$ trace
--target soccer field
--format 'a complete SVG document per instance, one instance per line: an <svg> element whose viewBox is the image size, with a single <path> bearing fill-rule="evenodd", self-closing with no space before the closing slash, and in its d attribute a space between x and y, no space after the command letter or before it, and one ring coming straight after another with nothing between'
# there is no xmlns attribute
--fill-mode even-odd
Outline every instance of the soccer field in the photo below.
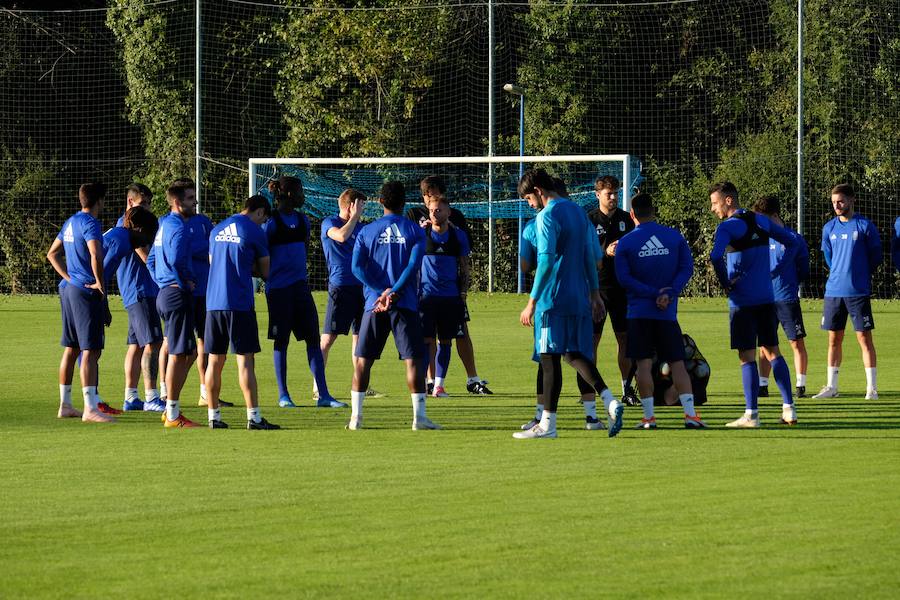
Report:
<svg viewBox="0 0 900 600"><path fill-rule="evenodd" d="M472 597L720 596L895 597L900 585L900 339L900 304L875 302L880 400L864 402L865 380L857 342L847 336L840 399L798 401L798 427L779 426L780 396L761 399L762 430L724 430L723 425L744 410L738 362L729 345L725 299L681 301L681 323L711 363L710 402L699 410L711 430L685 431L679 408L658 409L659 431L633 431L641 409L626 408L624 431L616 438L584 430L573 370L566 368L557 440L514 441L510 434L533 415L534 366L529 360L531 333L516 322L525 297L476 294L469 300L479 374L491 381L494 397L465 395L463 370L455 355L447 382L451 398L429 401L429 414L445 431L410 432L411 409L401 366L390 345L373 372L372 386L387 396L366 401L366 430L344 431L349 411L311 408L304 347L292 343L289 378L300 410L278 410L269 341L257 362L263 414L286 431L246 432L244 408L222 409L233 430L163 430L156 413L125 414L113 427L56 419L59 322L57 297L0 297L3 383L0 387L0 482L1 597L239 597L262 596ZM101 368L101 395L114 406L121 406L126 315L116 297ZM825 335L817 327L822 302L804 302L810 354L809 389L813 394L825 381ZM331 352L328 381L337 398L349 398L349 344L344 337ZM205 423L205 409L196 407L197 374L192 370L182 399L187 416ZM601 344L600 369L614 390L618 387L609 340ZM222 398L241 403L232 358L225 372ZM325 295L315 294L322 315ZM258 315L265 332L265 310Z"/></svg>

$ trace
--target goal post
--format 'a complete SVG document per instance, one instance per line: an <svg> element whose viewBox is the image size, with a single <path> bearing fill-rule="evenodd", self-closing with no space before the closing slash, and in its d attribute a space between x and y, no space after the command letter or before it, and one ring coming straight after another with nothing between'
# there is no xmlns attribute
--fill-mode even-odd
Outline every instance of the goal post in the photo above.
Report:
<svg viewBox="0 0 900 600"><path fill-rule="evenodd" d="M637 157L625 154L567 155L416 157L372 157L330 158L262 157L248 159L248 195L261 194L271 197L266 186L270 180L283 175L297 176L303 182L307 200L305 210L311 219L320 220L338 212L336 199L345 188L354 187L371 199L376 197L382 182L393 179L402 181L407 186L407 201L411 206L421 201L418 185L423 176L438 175L445 179L452 206L460 210L470 222L473 264L481 267L475 280L478 288L488 291L522 291L524 278L519 266L518 253L523 224L536 213L516 193L520 167L543 168L566 183L569 198L587 209L596 207L594 180L601 175L614 175L620 183L619 203L627 211L635 189L641 180L641 162ZM373 219L381 215L380 207L370 202L363 217Z"/></svg>

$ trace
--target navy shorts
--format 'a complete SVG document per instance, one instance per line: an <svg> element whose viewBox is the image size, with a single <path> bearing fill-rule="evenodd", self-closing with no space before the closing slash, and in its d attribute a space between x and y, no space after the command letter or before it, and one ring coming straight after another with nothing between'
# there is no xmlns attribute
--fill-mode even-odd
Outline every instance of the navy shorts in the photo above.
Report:
<svg viewBox="0 0 900 600"><path fill-rule="evenodd" d="M374 360L380 358L388 337L393 332L395 343L401 359L416 359L424 356L424 342L418 313L409 309L395 308L385 312L377 313L366 311L363 316L355 356Z"/></svg>
<svg viewBox="0 0 900 600"><path fill-rule="evenodd" d="M259 353L260 349L257 320L255 311L209 310L206 317L204 341L205 345L205 351L211 354L222 355L226 354L230 348L232 353L242 355Z"/></svg>
<svg viewBox="0 0 900 600"><path fill-rule="evenodd" d="M744 350L755 349L760 346L765 346L769 347L778 345L778 338L777 334L778 320L773 303L730 308L730 327L731 349Z"/></svg>
<svg viewBox="0 0 900 600"><path fill-rule="evenodd" d="M61 346L86 350L103 350L105 341L104 324L104 298L95 290L83 289L69 283L61 290L62 329Z"/></svg>
<svg viewBox="0 0 900 600"><path fill-rule="evenodd" d="M205 333L206 309L206 295L200 296L193 296L194 329L197 338L203 341Z"/></svg>
<svg viewBox="0 0 900 600"><path fill-rule="evenodd" d="M145 346L162 342L162 332L159 316L156 305L156 297L140 297L136 303L125 308L128 314L128 325L127 345Z"/></svg>
<svg viewBox="0 0 900 600"><path fill-rule="evenodd" d="M607 320L611 321L612 326L614 333L626 333L629 327L627 316L627 298L624 290L617 288L612 288L605 290L600 290L600 294L607 311L607 316L602 320L598 322L594 322L593 331L596 334L601 334Z"/></svg>
<svg viewBox="0 0 900 600"><path fill-rule="evenodd" d="M161 288L156 303L157 309L159 314L165 322L165 336L168 341L168 350L171 355L190 355L196 353L196 345L194 315L194 299L190 292L177 287L167 286Z"/></svg>
<svg viewBox="0 0 900 600"><path fill-rule="evenodd" d="M266 291L269 319L268 339L274 340L278 342L288 342L292 332L297 341L315 339L317 344L319 337L319 326L317 310L307 283L303 281L299 281L284 288L274 289Z"/></svg>
<svg viewBox="0 0 900 600"><path fill-rule="evenodd" d="M442 340L465 337L465 305L460 297L442 297L433 296L421 298L419 305L419 315L421 319L423 337L428 338L436 338Z"/></svg>
<svg viewBox="0 0 900 600"><path fill-rule="evenodd" d="M802 310L799 301L794 301L782 302L776 301L774 305L777 317L788 340L795 341L795 340L805 338L806 334L803 320Z"/></svg>
<svg viewBox="0 0 900 600"><path fill-rule="evenodd" d="M679 323L675 321L656 319L637 318L628 320L627 341L627 356L634 360L651 359L655 354L661 361L670 362L683 361L685 357L682 333Z"/></svg>
<svg viewBox="0 0 900 600"><path fill-rule="evenodd" d="M859 297L825 297L821 329L832 331L841 331L845 330L848 314L852 321L855 331L860 332L874 330L874 320L869 296L861 296Z"/></svg>
<svg viewBox="0 0 900 600"><path fill-rule="evenodd" d="M322 334L347 335L352 330L354 335L359 334L365 304L365 300L362 286L329 286L328 293L328 301Z"/></svg>

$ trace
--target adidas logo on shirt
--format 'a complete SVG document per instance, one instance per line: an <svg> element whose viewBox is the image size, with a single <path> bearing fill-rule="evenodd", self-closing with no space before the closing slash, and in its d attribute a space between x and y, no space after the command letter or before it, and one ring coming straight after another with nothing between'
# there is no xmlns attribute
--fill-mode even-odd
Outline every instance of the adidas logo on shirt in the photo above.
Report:
<svg viewBox="0 0 900 600"><path fill-rule="evenodd" d="M215 236L214 241L219 242L240 243L241 239L237 233L236 223L232 223L221 231Z"/></svg>
<svg viewBox="0 0 900 600"><path fill-rule="evenodd" d="M639 257L645 257L665 255L669 255L669 249L663 246L656 236L654 234L650 239L645 242L638 254Z"/></svg>
<svg viewBox="0 0 900 600"><path fill-rule="evenodd" d="M406 240L395 223L388 227L379 235L377 243L380 244L405 244Z"/></svg>
<svg viewBox="0 0 900 600"><path fill-rule="evenodd" d="M74 235L73 228L71 224L69 224L64 233L63 238L63 242L74 243Z"/></svg>
<svg viewBox="0 0 900 600"><path fill-rule="evenodd" d="M157 234L154 240L154 246L158 247L162 247L163 232L163 228L161 225L158 230Z"/></svg>

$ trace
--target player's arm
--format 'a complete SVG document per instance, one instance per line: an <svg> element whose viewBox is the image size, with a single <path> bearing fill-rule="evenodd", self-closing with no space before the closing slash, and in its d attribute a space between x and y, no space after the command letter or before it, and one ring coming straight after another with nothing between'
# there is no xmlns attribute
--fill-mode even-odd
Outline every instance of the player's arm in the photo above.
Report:
<svg viewBox="0 0 900 600"><path fill-rule="evenodd" d="M875 270L881 264L883 257L882 245L879 232L877 228L873 223L869 222L867 226L866 238L866 242L870 272Z"/></svg>
<svg viewBox="0 0 900 600"><path fill-rule="evenodd" d="M892 259L897 270L900 271L900 216L895 221L893 233L891 240L891 251Z"/></svg>
<svg viewBox="0 0 900 600"><path fill-rule="evenodd" d="M733 284L728 278L726 261L725 256L726 250L731 240L731 236L723 222L716 230L714 237L714 241L713 248L710 254L710 261L713 265L714 271L719 282L722 287L726 292L730 290Z"/></svg>
<svg viewBox="0 0 900 600"><path fill-rule="evenodd" d="M170 241L174 256L173 265L181 285L186 289L192 292L196 284L196 280L191 267L191 258L188 235L185 235L186 227L182 227L174 232Z"/></svg>
<svg viewBox="0 0 900 600"><path fill-rule="evenodd" d="M809 261L809 252L805 238L799 234L796 234L797 240L796 252L794 256L794 266L798 281L802 282L808 279L810 274Z"/></svg>
<svg viewBox="0 0 900 600"><path fill-rule="evenodd" d="M267 281L270 273L270 259L267 240L267 237L261 229L256 229L254 234L255 240L255 258L252 272L253 276Z"/></svg>
<svg viewBox="0 0 900 600"><path fill-rule="evenodd" d="M617 278L620 284L628 293L638 297L655 298L659 295L659 291L655 286L651 286L639 280L631 270L630 255L631 253L627 245L619 247L615 255L614 260Z"/></svg>
<svg viewBox="0 0 900 600"><path fill-rule="evenodd" d="M357 200L350 204L350 217L347 222L341 227L332 226L326 231L326 236L339 243L344 243L351 237L353 232L361 217L363 209L363 200Z"/></svg>
<svg viewBox="0 0 900 600"><path fill-rule="evenodd" d="M56 237L47 253L47 258L53 268L65 281L69 282L70 280L63 257L64 257L64 246L62 240Z"/></svg>
<svg viewBox="0 0 900 600"><path fill-rule="evenodd" d="M831 268L832 250L829 233L829 227L827 226L823 228L822 236L821 249L826 265L830 271Z"/></svg>
<svg viewBox="0 0 900 600"><path fill-rule="evenodd" d="M471 264L469 256L460 256L458 268L459 276L459 285L461 295L464 299L467 295L471 285Z"/></svg>
<svg viewBox="0 0 900 600"><path fill-rule="evenodd" d="M408 283L412 279L416 276L420 268L425 251L425 241L423 236L413 247L410 256L409 262L398 278L396 282L392 285L391 289L393 293L399 293Z"/></svg>
<svg viewBox="0 0 900 600"><path fill-rule="evenodd" d="M102 241L99 239L92 239L87 241L87 246L91 259L91 265L92 273L95 279L95 283L87 286L88 288L95 289L105 296L105 291L103 269L103 254Z"/></svg>
<svg viewBox="0 0 900 600"><path fill-rule="evenodd" d="M667 291L671 299L680 296L684 288L693 275L694 267L692 254L688 245L685 239L682 236L679 243L679 253L676 273Z"/></svg>
<svg viewBox="0 0 900 600"><path fill-rule="evenodd" d="M264 280L268 280L270 269L270 256L259 256L254 260L253 276Z"/></svg>

